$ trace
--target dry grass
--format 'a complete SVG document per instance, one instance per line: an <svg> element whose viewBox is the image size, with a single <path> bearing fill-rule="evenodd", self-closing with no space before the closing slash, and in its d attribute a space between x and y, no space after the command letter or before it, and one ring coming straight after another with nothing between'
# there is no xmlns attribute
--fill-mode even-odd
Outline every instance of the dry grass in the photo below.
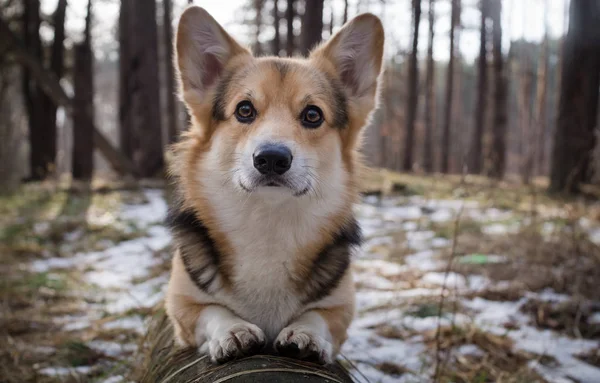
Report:
<svg viewBox="0 0 600 383"><path fill-rule="evenodd" d="M450 381L460 383L485 382L517 382L530 383L543 381L527 368L527 363L533 356L513 349L513 343L509 338L492 334L481 330L475 327L455 327L442 327L438 331L431 331L425 335L426 345L432 350L440 346L444 358L438 379L439 383ZM458 348L464 345L474 345L481 351L481 355L464 355L457 352Z"/></svg>

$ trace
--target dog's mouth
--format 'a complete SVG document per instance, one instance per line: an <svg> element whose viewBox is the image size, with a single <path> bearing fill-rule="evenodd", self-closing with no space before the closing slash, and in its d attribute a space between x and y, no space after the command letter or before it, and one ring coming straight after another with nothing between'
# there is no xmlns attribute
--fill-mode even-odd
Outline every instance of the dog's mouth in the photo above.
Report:
<svg viewBox="0 0 600 383"><path fill-rule="evenodd" d="M308 193L310 189L310 185L296 185L283 177L263 176L256 179L250 184L246 184L240 180L239 183L240 187L245 191L249 193L253 192L262 187L270 189L284 188L288 189L297 197L302 196Z"/></svg>

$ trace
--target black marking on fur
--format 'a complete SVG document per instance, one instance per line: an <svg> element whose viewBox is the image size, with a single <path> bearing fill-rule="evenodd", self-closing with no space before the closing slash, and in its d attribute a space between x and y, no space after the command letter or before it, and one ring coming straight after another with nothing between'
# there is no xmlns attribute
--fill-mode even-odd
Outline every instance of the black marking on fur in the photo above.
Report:
<svg viewBox="0 0 600 383"><path fill-rule="evenodd" d="M219 270L220 266L220 255L214 241L211 237L207 228L197 216L194 211L190 209L182 210L172 206L167 217L167 224L173 234L175 242L186 270L195 284L203 291L207 293L213 292L219 286L215 283L218 279L223 278Z"/></svg>
<svg viewBox="0 0 600 383"><path fill-rule="evenodd" d="M349 121L348 109L347 102L347 98L342 85L339 80L329 75L326 75L327 80L332 93L333 101L332 109L334 114L333 117L333 126L339 128L343 128L347 126Z"/></svg>
<svg viewBox="0 0 600 383"><path fill-rule="evenodd" d="M216 87L215 94L213 100L213 105L212 112L213 118L217 121L222 121L226 120L225 107L226 109L226 98L230 83L231 83L234 77L235 71L231 70L223 74Z"/></svg>
<svg viewBox="0 0 600 383"><path fill-rule="evenodd" d="M353 246L359 246L362 242L362 235L360 227L354 218L338 232L331 243L323 248L316 258L312 266L309 276L305 282L306 290L304 304L320 300L330 294L332 290L336 288L345 274L350 264L350 251Z"/></svg>

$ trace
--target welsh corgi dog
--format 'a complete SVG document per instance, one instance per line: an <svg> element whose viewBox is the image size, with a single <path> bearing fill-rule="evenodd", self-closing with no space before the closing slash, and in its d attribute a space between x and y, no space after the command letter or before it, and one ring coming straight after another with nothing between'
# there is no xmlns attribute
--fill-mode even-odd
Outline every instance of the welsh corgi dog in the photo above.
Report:
<svg viewBox="0 0 600 383"><path fill-rule="evenodd" d="M347 337L347 330L353 318L355 296L349 260L361 241L360 229L353 215L353 204L359 198L357 180L362 167L359 152L362 131L377 105L385 34L380 20L372 14L362 14L350 21L326 42L319 45L305 58L254 57L251 52L233 39L205 9L191 5L183 12L178 25L174 46L180 96L191 116L191 127L172 148L173 160L170 168L180 199L171 207L168 220L175 246L165 305L178 345L197 348L217 363L270 350L280 355L326 364L333 362Z"/></svg>

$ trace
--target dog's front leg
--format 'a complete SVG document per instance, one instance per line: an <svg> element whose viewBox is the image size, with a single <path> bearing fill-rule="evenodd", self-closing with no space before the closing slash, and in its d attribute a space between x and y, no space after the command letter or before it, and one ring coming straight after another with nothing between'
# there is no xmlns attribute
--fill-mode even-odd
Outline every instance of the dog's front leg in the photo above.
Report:
<svg viewBox="0 0 600 383"><path fill-rule="evenodd" d="M340 347L347 338L347 329L352 319L353 313L351 304L329 308L317 308L307 311L282 330L275 341L275 348L281 355L313 361L323 364L328 364L332 362L339 351Z"/></svg>
<svg viewBox="0 0 600 383"><path fill-rule="evenodd" d="M178 344L198 347L201 353L208 354L213 362L220 363L243 356L257 353L265 344L266 338L263 332L259 327L240 318L224 307L212 304L206 305L191 302L189 297L171 297L169 314L175 326L175 336Z"/></svg>
<svg viewBox="0 0 600 383"><path fill-rule="evenodd" d="M201 352L209 354L213 362L222 362L246 355L251 355L257 353L265 344L266 338L263 332L259 327L240 318L235 315L228 309L217 305L208 305L199 316L195 332L196 336Z"/></svg>

